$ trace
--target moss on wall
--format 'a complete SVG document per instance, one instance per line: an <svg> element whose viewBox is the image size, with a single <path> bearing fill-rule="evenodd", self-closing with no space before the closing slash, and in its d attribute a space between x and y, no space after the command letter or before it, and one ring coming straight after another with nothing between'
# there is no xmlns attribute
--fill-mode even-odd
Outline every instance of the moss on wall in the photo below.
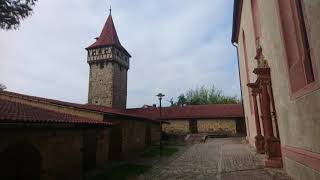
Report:
<svg viewBox="0 0 320 180"><path fill-rule="evenodd" d="M225 133L229 135L235 135L236 133L236 123L234 119L220 119L218 120L198 120L197 122L198 132L201 133L213 133L218 132Z"/></svg>

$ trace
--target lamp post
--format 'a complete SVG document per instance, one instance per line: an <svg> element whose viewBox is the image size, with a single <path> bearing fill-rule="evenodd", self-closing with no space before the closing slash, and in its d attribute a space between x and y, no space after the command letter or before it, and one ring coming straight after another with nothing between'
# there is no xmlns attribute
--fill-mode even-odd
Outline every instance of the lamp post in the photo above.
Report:
<svg viewBox="0 0 320 180"><path fill-rule="evenodd" d="M161 121L162 113L162 107L161 103L162 99L165 95L161 93L160 93L156 95L158 97L159 101L160 109L159 107L160 111L160 119L159 117L160 121L160 156L162 156L162 119Z"/></svg>

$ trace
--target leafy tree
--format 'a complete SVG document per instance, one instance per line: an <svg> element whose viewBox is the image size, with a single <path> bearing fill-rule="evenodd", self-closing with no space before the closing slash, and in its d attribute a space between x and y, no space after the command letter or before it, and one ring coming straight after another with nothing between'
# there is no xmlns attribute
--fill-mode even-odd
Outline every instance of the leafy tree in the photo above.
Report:
<svg viewBox="0 0 320 180"><path fill-rule="evenodd" d="M178 95L178 99L177 104L183 105L187 103L187 99L186 98L182 93L179 97Z"/></svg>
<svg viewBox="0 0 320 180"><path fill-rule="evenodd" d="M0 91L7 89L6 88L6 86L5 85L0 83Z"/></svg>
<svg viewBox="0 0 320 180"><path fill-rule="evenodd" d="M169 101L169 102L171 105L170 106L172 107L177 106L177 102L174 102L173 98L172 97Z"/></svg>
<svg viewBox="0 0 320 180"><path fill-rule="evenodd" d="M194 90L190 89L184 94L180 94L182 95L178 96L177 101L174 101L172 97L170 101L172 107L173 106L177 106L194 105L215 104L229 104L240 103L239 99L235 96L227 96L223 95L222 91L217 89L213 86L209 89L208 89L204 86L200 87L202 88L197 88Z"/></svg>
<svg viewBox="0 0 320 180"><path fill-rule="evenodd" d="M16 29L19 27L21 20L25 19L27 17L32 14L32 8L37 0L0 0L0 28L3 29L7 30Z"/></svg>

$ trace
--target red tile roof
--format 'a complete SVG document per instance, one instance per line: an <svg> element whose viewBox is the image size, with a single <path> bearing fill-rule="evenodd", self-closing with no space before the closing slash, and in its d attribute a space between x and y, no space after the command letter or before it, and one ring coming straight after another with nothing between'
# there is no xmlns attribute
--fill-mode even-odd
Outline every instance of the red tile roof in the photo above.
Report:
<svg viewBox="0 0 320 180"><path fill-rule="evenodd" d="M65 106L77 108L87 110L91 110L87 108L86 109L85 105L77 103L74 103L68 102L52 99L40 97L34 96L23 94L7 91L0 91L0 95L2 94L7 96L16 97L16 98L28 100L40 102L44 102L54 104Z"/></svg>
<svg viewBox="0 0 320 180"><path fill-rule="evenodd" d="M211 105L194 105L179 107L166 107L162 108L162 118L160 118L164 120L187 119L203 119L236 118L240 118L244 117L243 108L244 107L240 104L215 104ZM134 114L149 117L155 118L159 118L159 108L154 108L150 107L152 108L141 108L127 109L126 112L130 114Z"/></svg>
<svg viewBox="0 0 320 180"><path fill-rule="evenodd" d="M118 115L123 116L134 118L148 120L156 122L160 122L156 120L157 118L150 117L146 116L136 113L132 113L126 109L120 109L112 108L104 106L96 105L91 105L87 104L82 106L88 109L93 110L94 110L108 114Z"/></svg>
<svg viewBox="0 0 320 180"><path fill-rule="evenodd" d="M131 57L130 55L121 44L118 37L114 24L111 14L110 14L107 19L99 37L97 37L96 42L91 45L88 47L86 48L89 49L98 47L109 46L115 46L119 48L125 52L125 53Z"/></svg>
<svg viewBox="0 0 320 180"><path fill-rule="evenodd" d="M101 121L93 119L85 118L76 116L43 109L20 103L2 99L0 99L0 124L5 123L34 123L57 124L65 124L84 125L107 126L113 125L111 122Z"/></svg>
<svg viewBox="0 0 320 180"><path fill-rule="evenodd" d="M0 91L0 95L2 94L4 95L18 98L37 102L48 103L58 105L75 108L83 110L90 111L98 112L106 114L119 115L123 116L136 118L140 119L153 121L158 122L148 117L142 116L138 114L127 113L126 110L114 108L112 108L104 106L93 105L85 104L81 104L68 102L51 99L33 96L18 93L6 91Z"/></svg>
<svg viewBox="0 0 320 180"><path fill-rule="evenodd" d="M230 118L244 118L243 107L241 104L214 104L212 105L197 105L178 107L163 107L162 112L162 120L187 119L207 119ZM123 109L119 109L102 106L94 105L73 103L56 100L27 95L6 91L0 91L0 95L2 94L28 100L41 102L48 103L80 109L88 111L93 111L102 113L106 114L123 116L152 121L157 122L157 119L159 119L159 108L149 107L151 108L141 108Z"/></svg>

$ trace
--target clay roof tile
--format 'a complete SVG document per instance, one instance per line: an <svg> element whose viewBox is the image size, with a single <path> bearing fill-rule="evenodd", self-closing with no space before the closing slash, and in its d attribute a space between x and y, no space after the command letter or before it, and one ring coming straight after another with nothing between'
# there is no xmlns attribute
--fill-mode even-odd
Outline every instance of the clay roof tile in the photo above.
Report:
<svg viewBox="0 0 320 180"><path fill-rule="evenodd" d="M101 32L99 37L96 38L96 42L95 42L86 49L89 49L107 46L115 46L122 50L123 51L129 56L131 57L131 56L121 44L117 34L116 30L111 14L110 14L107 19Z"/></svg>
<svg viewBox="0 0 320 180"><path fill-rule="evenodd" d="M113 125L110 122L93 119L80 117L78 116L62 113L28 105L17 102L1 99L0 100L0 124L5 123L29 123L52 124L61 124L84 125L107 126Z"/></svg>

